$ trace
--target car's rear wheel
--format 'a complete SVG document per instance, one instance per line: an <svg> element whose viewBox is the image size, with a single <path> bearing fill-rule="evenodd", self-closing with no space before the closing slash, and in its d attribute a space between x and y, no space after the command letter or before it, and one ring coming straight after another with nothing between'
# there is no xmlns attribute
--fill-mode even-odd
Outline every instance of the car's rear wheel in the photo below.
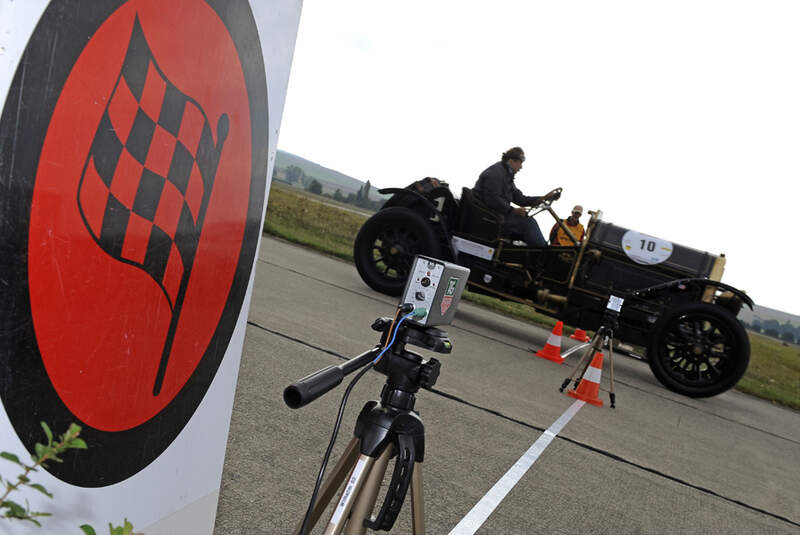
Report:
<svg viewBox="0 0 800 535"><path fill-rule="evenodd" d="M413 263L414 255L421 254L438 258L440 249L438 240L428 221L416 212L404 207L391 207L379 211L367 220L360 230L355 240L354 251L354 258L357 269L365 283L378 292L396 296L402 293Z"/></svg>
<svg viewBox="0 0 800 535"><path fill-rule="evenodd" d="M745 373L749 362L750 346L746 331L731 312L719 306L705 303L696 303L678 307L665 313L655 324L647 355L649 364L656 378L671 390L690 397L706 397L716 395L733 387Z"/></svg>

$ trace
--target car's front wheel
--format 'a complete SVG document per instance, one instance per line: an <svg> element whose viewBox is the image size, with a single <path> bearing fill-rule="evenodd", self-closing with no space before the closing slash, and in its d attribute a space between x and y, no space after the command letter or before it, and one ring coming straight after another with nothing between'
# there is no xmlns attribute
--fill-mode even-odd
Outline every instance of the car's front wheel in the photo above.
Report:
<svg viewBox="0 0 800 535"><path fill-rule="evenodd" d="M418 254L435 257L439 256L440 249L438 240L428 221L416 212L405 207L390 207L379 211L367 220L360 230L355 240L354 249L354 259L358 272L367 285L379 292L394 296L402 293L413 263L414 256Z"/></svg>
<svg viewBox="0 0 800 535"><path fill-rule="evenodd" d="M731 312L719 306L706 303L695 303L675 308L666 313L656 322L647 354L649 364L656 378L671 390L690 397L707 397L719 394L733 387L745 373L749 362L750 346L746 331Z"/></svg>

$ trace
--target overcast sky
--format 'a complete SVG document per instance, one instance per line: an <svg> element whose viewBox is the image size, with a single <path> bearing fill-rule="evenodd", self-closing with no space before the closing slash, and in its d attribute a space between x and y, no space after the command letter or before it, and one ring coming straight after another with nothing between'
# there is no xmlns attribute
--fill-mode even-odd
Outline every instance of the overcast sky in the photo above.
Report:
<svg viewBox="0 0 800 535"><path fill-rule="evenodd" d="M800 2L792 1L514 1L446 1L306 0L303 7L278 147L379 187L403 186L428 175L446 180L457 195L505 150L519 144L528 157L515 182L524 193L538 196L560 185L565 192L554 208L565 217L576 202L588 210L602 209L606 221L687 246L728 256L724 281L746 291L761 305L800 315L798 276L800 253L796 215L800 199ZM549 229L553 218L546 214L536 217L543 229Z"/></svg>

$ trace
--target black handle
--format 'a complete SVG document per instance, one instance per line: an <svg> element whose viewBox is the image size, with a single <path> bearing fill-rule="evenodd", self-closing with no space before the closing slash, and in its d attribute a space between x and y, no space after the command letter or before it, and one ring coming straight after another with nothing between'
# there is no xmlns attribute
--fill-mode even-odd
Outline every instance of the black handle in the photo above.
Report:
<svg viewBox="0 0 800 535"><path fill-rule="evenodd" d="M372 361L380 350L380 348L374 348L337 366L329 366L311 374L286 387L283 393L283 399L287 406L293 409L301 408L324 394L341 383L344 376L358 369Z"/></svg>
<svg viewBox="0 0 800 535"><path fill-rule="evenodd" d="M302 407L314 400L341 383L345 373L337 366L329 366L303 378L291 385L285 388L283 395L285 403L291 408L296 409Z"/></svg>

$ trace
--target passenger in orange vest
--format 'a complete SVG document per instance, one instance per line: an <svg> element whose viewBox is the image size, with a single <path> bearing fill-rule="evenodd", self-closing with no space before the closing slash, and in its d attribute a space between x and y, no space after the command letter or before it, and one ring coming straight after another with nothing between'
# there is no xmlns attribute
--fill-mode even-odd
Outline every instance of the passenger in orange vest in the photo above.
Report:
<svg viewBox="0 0 800 535"><path fill-rule="evenodd" d="M584 226L579 222L583 209L581 205L575 205L569 218L562 220L573 235L581 243L585 235ZM558 246L572 246L576 245L557 222L550 231L550 244Z"/></svg>

